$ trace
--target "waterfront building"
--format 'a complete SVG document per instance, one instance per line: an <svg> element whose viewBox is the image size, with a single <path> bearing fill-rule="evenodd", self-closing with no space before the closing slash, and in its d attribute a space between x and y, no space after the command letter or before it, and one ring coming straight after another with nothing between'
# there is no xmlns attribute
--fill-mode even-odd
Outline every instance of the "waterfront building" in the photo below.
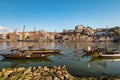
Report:
<svg viewBox="0 0 120 80"><path fill-rule="evenodd" d="M0 34L0 39L6 39L7 38L7 34Z"/></svg>

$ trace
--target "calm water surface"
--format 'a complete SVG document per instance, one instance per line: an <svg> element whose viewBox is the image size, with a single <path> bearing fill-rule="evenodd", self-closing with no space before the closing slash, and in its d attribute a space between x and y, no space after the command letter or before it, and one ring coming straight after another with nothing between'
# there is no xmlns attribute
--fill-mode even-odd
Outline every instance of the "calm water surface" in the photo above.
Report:
<svg viewBox="0 0 120 80"><path fill-rule="evenodd" d="M0 42L0 50L12 47L17 47L28 46L32 45L43 48L52 49L60 49L63 51L60 54L52 55L46 58L38 59L14 59L16 60L10 59L4 59L4 57L0 56L0 69L5 68L12 67L12 68L16 67L20 67L25 66L23 67L36 66L46 66L51 67L55 65L66 65L68 72L72 74L72 75L79 76L87 76L108 75L119 75L120 73L120 59L107 59L93 58L90 56L83 56L85 53L81 51L81 48L87 48L89 46L108 47L106 48L111 49L120 49L120 43L106 42L108 43L102 42L68 42L58 43L50 42L48 43L44 42L38 43L26 42L28 43L22 42Z"/></svg>

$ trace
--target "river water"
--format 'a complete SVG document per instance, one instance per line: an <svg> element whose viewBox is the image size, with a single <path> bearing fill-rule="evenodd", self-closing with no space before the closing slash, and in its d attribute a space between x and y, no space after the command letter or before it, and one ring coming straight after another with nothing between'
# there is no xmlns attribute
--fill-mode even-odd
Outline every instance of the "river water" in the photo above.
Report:
<svg viewBox="0 0 120 80"><path fill-rule="evenodd" d="M18 47L29 46L31 45L43 48L52 49L61 49L62 51L61 53L52 55L46 58L38 59L5 59L4 57L0 56L0 71L2 68L6 68L10 67L11 68L18 67L41 66L46 66L51 67L55 65L57 66L60 65L66 65L67 69L69 73L75 76L90 76L107 75L120 75L120 59L108 59L94 58L90 56L83 56L85 53L81 51L81 48L87 48L89 46L106 47L109 49L120 49L120 43L106 42L107 43L103 42L64 42L60 43L50 42L49 43L45 42L38 43L28 42L0 42L0 50L1 50L12 47Z"/></svg>

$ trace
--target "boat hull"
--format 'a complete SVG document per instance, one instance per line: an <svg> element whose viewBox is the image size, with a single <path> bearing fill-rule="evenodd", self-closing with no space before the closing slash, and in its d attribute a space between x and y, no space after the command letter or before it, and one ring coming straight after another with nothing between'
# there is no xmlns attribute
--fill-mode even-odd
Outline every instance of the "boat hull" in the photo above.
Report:
<svg viewBox="0 0 120 80"><path fill-rule="evenodd" d="M32 59L39 58L43 58L47 57L51 55L50 53L48 54L49 53L45 54L30 54L32 55L28 54L30 55L22 54L0 54L2 56L8 59Z"/></svg>
<svg viewBox="0 0 120 80"><path fill-rule="evenodd" d="M120 54L99 54L99 57L104 58L120 58Z"/></svg>

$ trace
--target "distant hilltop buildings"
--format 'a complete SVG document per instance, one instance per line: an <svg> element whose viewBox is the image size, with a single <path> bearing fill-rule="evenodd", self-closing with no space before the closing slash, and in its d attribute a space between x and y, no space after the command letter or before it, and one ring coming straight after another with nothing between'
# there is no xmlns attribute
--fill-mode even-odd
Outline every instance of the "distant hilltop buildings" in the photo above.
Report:
<svg viewBox="0 0 120 80"><path fill-rule="evenodd" d="M85 27L84 25L78 25L74 27L76 28L74 29L68 30L64 29L63 32L62 34L61 32L61 36L63 40L78 41L119 41L120 39L120 27L116 26L112 28L106 28L108 27L104 28L100 28L94 29L93 28L89 26Z"/></svg>
<svg viewBox="0 0 120 80"><path fill-rule="evenodd" d="M84 25L78 25L73 29L69 29L71 30L64 29L63 32L60 33L56 32L48 32L44 30L33 31L27 32L13 32L5 34L0 34L0 41L35 41L33 40L40 41L120 41L120 27L116 26L112 28L101 28L93 29L93 28L89 26L85 27Z"/></svg>
<svg viewBox="0 0 120 80"><path fill-rule="evenodd" d="M70 29L72 30L63 30L63 33L75 33L87 35L93 35L94 33L94 31L91 27L87 26L89 27L85 27L82 25L78 25L74 27L76 28L74 30Z"/></svg>

